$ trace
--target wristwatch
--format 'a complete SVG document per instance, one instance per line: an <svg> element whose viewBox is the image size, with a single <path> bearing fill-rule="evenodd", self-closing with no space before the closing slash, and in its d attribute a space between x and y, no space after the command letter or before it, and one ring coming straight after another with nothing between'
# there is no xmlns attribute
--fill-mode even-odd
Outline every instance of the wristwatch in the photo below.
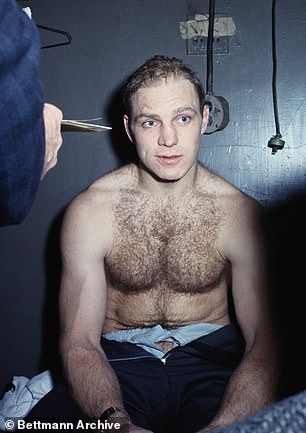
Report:
<svg viewBox="0 0 306 433"><path fill-rule="evenodd" d="M116 413L121 413L122 415L126 420L127 417L127 424L131 423L130 422L130 418L129 415L123 408L111 406L105 410L99 418L99 421L103 423L107 423L106 422L110 416ZM105 432L109 432L113 430L111 430L106 428L98 430L102 433ZM121 427L119 431L120 432L121 431Z"/></svg>
<svg viewBox="0 0 306 433"><path fill-rule="evenodd" d="M123 415L129 419L130 419L128 414L123 408L111 406L112 407L107 408L102 414L99 419L102 422L107 420L108 418L108 417L117 412L121 412Z"/></svg>

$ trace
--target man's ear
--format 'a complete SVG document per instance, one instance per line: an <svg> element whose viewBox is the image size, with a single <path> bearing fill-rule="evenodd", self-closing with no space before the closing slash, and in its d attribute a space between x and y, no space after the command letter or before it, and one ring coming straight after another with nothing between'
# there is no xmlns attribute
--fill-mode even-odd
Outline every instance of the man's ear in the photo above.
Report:
<svg viewBox="0 0 306 433"><path fill-rule="evenodd" d="M129 117L125 114L123 117L125 130L131 142L134 143L134 136L131 130L130 126Z"/></svg>
<svg viewBox="0 0 306 433"><path fill-rule="evenodd" d="M209 118L209 111L210 113L209 105L205 104L203 110L203 117L202 121L201 134L204 134L206 130Z"/></svg>

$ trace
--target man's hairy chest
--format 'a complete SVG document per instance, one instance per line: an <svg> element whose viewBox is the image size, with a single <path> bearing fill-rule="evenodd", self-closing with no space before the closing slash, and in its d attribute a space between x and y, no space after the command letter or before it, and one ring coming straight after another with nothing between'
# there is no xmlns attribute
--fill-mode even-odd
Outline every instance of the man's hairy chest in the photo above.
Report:
<svg viewBox="0 0 306 433"><path fill-rule="evenodd" d="M137 293L168 289L177 293L201 293L209 291L219 284L228 265L221 257L217 249L218 236L221 226L222 217L216 206L216 201L214 197L200 194L186 196L179 200L153 198L149 196L132 192L128 194L122 194L114 210L114 241L112 249L105 262L106 274L110 286L125 293Z"/></svg>

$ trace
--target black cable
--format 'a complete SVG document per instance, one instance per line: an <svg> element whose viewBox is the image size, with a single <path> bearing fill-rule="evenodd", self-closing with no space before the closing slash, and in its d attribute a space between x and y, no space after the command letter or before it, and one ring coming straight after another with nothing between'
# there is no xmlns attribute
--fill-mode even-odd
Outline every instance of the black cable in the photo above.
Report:
<svg viewBox="0 0 306 433"><path fill-rule="evenodd" d="M272 136L268 143L268 147L272 147L272 154L276 154L277 151L283 149L284 145L285 145L285 141L281 139L282 136L280 132L280 128L278 111L277 94L277 88L276 84L277 78L277 65L276 42L276 0L272 0L272 66L273 70L272 79L272 93L274 114L276 133L276 135Z"/></svg>
<svg viewBox="0 0 306 433"><path fill-rule="evenodd" d="M209 19L208 28L207 51L207 84L206 93L211 94L213 94L213 47L214 29L215 7L215 0L209 0Z"/></svg>
<svg viewBox="0 0 306 433"><path fill-rule="evenodd" d="M276 83L277 79L277 65L276 42L276 0L272 0L272 61L273 65L272 84L273 105L274 111L274 115L276 131L276 135L281 137L279 119L278 111L277 92L277 87Z"/></svg>

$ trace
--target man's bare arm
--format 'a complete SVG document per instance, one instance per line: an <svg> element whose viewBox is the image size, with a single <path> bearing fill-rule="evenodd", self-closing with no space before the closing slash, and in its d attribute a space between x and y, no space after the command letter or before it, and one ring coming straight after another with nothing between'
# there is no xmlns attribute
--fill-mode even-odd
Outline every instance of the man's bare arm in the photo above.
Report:
<svg viewBox="0 0 306 433"><path fill-rule="evenodd" d="M119 385L116 376L110 366L100 345L100 341L105 315L107 299L106 283L103 267L104 256L108 246L107 230L101 229L101 216L97 210L95 200L87 191L82 195L71 205L66 214L62 230L62 246L63 270L61 286L60 307L61 320L62 324L61 349L66 377L73 396L80 407L89 417L98 418L108 406L123 406ZM102 222L107 227L107 214Z"/></svg>
<svg viewBox="0 0 306 433"><path fill-rule="evenodd" d="M237 319L246 342L245 352L241 362L229 381L219 410L207 428L202 429L198 433L211 432L216 428L230 424L254 413L275 401L277 395L278 379L277 340L269 296L269 271L266 239L263 231L261 210L251 202L246 207L239 219L239 228L229 231L228 245L230 249L227 254L231 261L232 269L233 298ZM239 239L239 243L234 239Z"/></svg>
<svg viewBox="0 0 306 433"><path fill-rule="evenodd" d="M103 210L89 192L80 196L70 207L66 214L62 230L62 245L63 271L61 287L60 308L62 329L61 340L61 350L65 374L70 391L74 399L81 409L89 418L98 419L105 410L111 406L119 407L125 409L117 377L110 365L101 347L100 342L106 312L107 298L107 290L103 262L111 241L109 234L111 233L109 218L108 214L103 215ZM153 433L148 430L136 426L130 421L129 433ZM119 423L123 422L122 415Z"/></svg>

